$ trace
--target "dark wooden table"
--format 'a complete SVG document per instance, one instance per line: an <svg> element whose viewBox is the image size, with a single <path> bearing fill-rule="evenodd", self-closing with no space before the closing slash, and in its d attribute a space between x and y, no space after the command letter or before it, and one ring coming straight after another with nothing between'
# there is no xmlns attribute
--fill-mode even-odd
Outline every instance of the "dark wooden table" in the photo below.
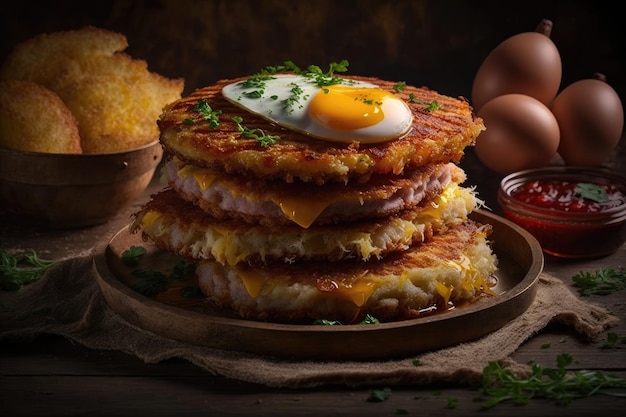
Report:
<svg viewBox="0 0 626 417"><path fill-rule="evenodd" d="M302 390L276 389L227 379L210 374L183 360L170 360L157 364L145 364L135 357L116 351L91 350L56 336L41 336L33 344L5 343L0 346L0 416L147 415L172 415L249 416L253 415L306 416L484 415L617 416L626 409L626 399L599 395L577 400L565 407L538 398L521 407L506 403L486 411L479 411L478 392L464 387L393 387L389 400L377 403L367 401L371 388L332 387ZM44 231L10 221L8 217L0 212L0 248L35 249L43 258L60 259L82 254L99 245L128 224L131 215L160 185L155 181L141 198L106 224L84 229L68 231ZM602 348L601 340L591 343L578 339L572 330L550 326L520 347L513 357L520 362L534 361L545 367L555 368L557 354L570 353L575 361L571 369L598 370L626 378L626 345ZM615 254L604 258L582 261L564 261L547 257L544 270L571 285L573 276L579 272L626 266L626 245ZM465 161L470 183L476 184L480 195L497 211L493 203L498 177L483 170L473 161L470 154ZM610 331L626 337L626 290L605 296L594 296L589 300L606 306L623 321ZM454 409L449 407L450 401L458 403Z"/></svg>

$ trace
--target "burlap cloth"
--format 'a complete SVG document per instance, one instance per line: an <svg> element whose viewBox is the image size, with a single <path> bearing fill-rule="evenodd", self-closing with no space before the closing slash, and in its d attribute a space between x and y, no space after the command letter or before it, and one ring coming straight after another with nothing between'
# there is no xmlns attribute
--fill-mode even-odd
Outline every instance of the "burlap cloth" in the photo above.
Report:
<svg viewBox="0 0 626 417"><path fill-rule="evenodd" d="M528 372L528 365L516 362L509 357L525 341L551 323L557 322L569 326L583 338L591 340L620 320L602 307L586 302L579 298L560 280L544 273L540 278L536 297L529 309L504 327L476 341L401 359L382 361L325 362L288 360L232 351L225 351L191 345L168 339L133 326L109 308L101 293L92 268L91 254L58 262L38 281L17 293L2 293L0 310L0 342L12 340L27 341L43 334L59 335L92 349L117 350L134 355L147 363L155 363L172 358L182 358L209 372L237 380L283 388L308 388L325 385L363 386L368 385L389 386L405 384L419 385L449 383L459 385L479 383L484 366L490 361L499 361L518 375ZM414 359L420 359L421 366L414 366Z"/></svg>

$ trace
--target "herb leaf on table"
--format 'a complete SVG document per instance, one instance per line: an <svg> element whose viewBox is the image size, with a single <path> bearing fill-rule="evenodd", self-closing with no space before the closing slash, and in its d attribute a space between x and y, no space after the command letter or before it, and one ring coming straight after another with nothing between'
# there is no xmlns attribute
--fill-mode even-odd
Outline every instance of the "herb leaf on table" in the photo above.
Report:
<svg viewBox="0 0 626 417"><path fill-rule="evenodd" d="M43 275L45 271L56 262L52 260L47 260L39 258L35 251L18 256L11 255L7 250L0 248L0 289L10 291L16 291L23 287L36 281Z"/></svg>
<svg viewBox="0 0 626 417"><path fill-rule="evenodd" d="M532 364L531 373L528 377L517 377L509 370L502 368L497 362L491 362L484 368L482 382L481 393L488 398L480 404L482 409L487 409L507 401L511 401L516 405L523 405L533 398L552 400L561 405L567 405L574 399L587 397L600 394L622 397L626 397L626 391L616 391L616 389L626 390L626 379L616 376L612 376L599 371L582 370L576 371L568 371L567 367L573 362L571 355L565 353L557 356L557 369L545 368L535 363Z"/></svg>
<svg viewBox="0 0 626 417"><path fill-rule="evenodd" d="M578 288L579 294L582 296L601 295L607 295L626 288L626 270L622 268L619 269L605 268L592 272L584 272L582 271L572 277L574 282L574 286Z"/></svg>

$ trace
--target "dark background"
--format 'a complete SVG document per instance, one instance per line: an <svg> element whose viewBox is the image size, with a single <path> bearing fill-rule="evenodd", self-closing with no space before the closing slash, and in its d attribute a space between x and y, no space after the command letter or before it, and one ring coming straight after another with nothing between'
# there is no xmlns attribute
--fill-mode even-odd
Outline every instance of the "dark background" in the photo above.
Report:
<svg viewBox="0 0 626 417"><path fill-rule="evenodd" d="M551 38L560 51L563 68L561 89L578 80L591 77L595 72L602 72L624 102L626 95L626 24L616 2L600 1L531 0L523 1L409 0L299 0L162 0L52 1L32 0L9 3L0 14L1 39L0 58L4 58L16 44L40 33L74 29L91 25L123 33L129 41L128 55L148 61L150 70L171 78L185 78L185 94L221 79L252 74L267 66L291 60L303 68L313 63L326 69L329 63L345 59L350 62L348 74L373 76L418 86L425 86L447 95L471 99L471 86L477 70L490 51L507 38L521 32L533 31L543 17L553 21ZM483 187L497 188L500 177L486 169L477 159L472 149L468 149L461 165L467 170L469 182L483 181ZM626 172L626 146L623 137L609 163L614 169Z"/></svg>
<svg viewBox="0 0 626 417"><path fill-rule="evenodd" d="M2 9L0 23L2 44L0 54L2 58L19 42L40 33L72 29L92 25L122 33L128 38L130 56L147 60L150 70L172 78L183 77L186 82L185 94L222 78L251 74L266 66L290 60L303 67L313 63L325 69L330 62L346 59L350 62L349 73L376 76L420 86L424 85L448 95L470 97L472 80L481 62L496 45L510 36L525 31L533 31L543 17L553 21L552 39L560 50L563 66L563 86L601 71L621 97L626 97L625 38L624 19L617 9L618 2L594 1L542 1L380 0L349 1L345 0L162 0L52 1L32 0L11 3Z"/></svg>

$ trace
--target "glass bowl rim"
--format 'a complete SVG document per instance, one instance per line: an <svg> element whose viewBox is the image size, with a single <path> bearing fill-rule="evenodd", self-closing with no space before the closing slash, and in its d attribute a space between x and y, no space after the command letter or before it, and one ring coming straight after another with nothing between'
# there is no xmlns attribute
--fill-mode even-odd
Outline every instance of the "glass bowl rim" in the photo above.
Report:
<svg viewBox="0 0 626 417"><path fill-rule="evenodd" d="M584 177L589 183L596 179L601 179L605 183L618 186L619 190L626 196L626 178L617 172L604 167L570 166L550 166L539 168L527 169L511 173L501 179L498 191L498 200L503 209L514 210L517 214L538 220L549 221L554 221L562 223L574 223L597 222L603 220L614 222L626 220L626 203L598 212L574 212L560 211L548 208L544 208L514 199L510 193L517 186L530 181L541 179L549 179L566 180L571 177L579 178Z"/></svg>

